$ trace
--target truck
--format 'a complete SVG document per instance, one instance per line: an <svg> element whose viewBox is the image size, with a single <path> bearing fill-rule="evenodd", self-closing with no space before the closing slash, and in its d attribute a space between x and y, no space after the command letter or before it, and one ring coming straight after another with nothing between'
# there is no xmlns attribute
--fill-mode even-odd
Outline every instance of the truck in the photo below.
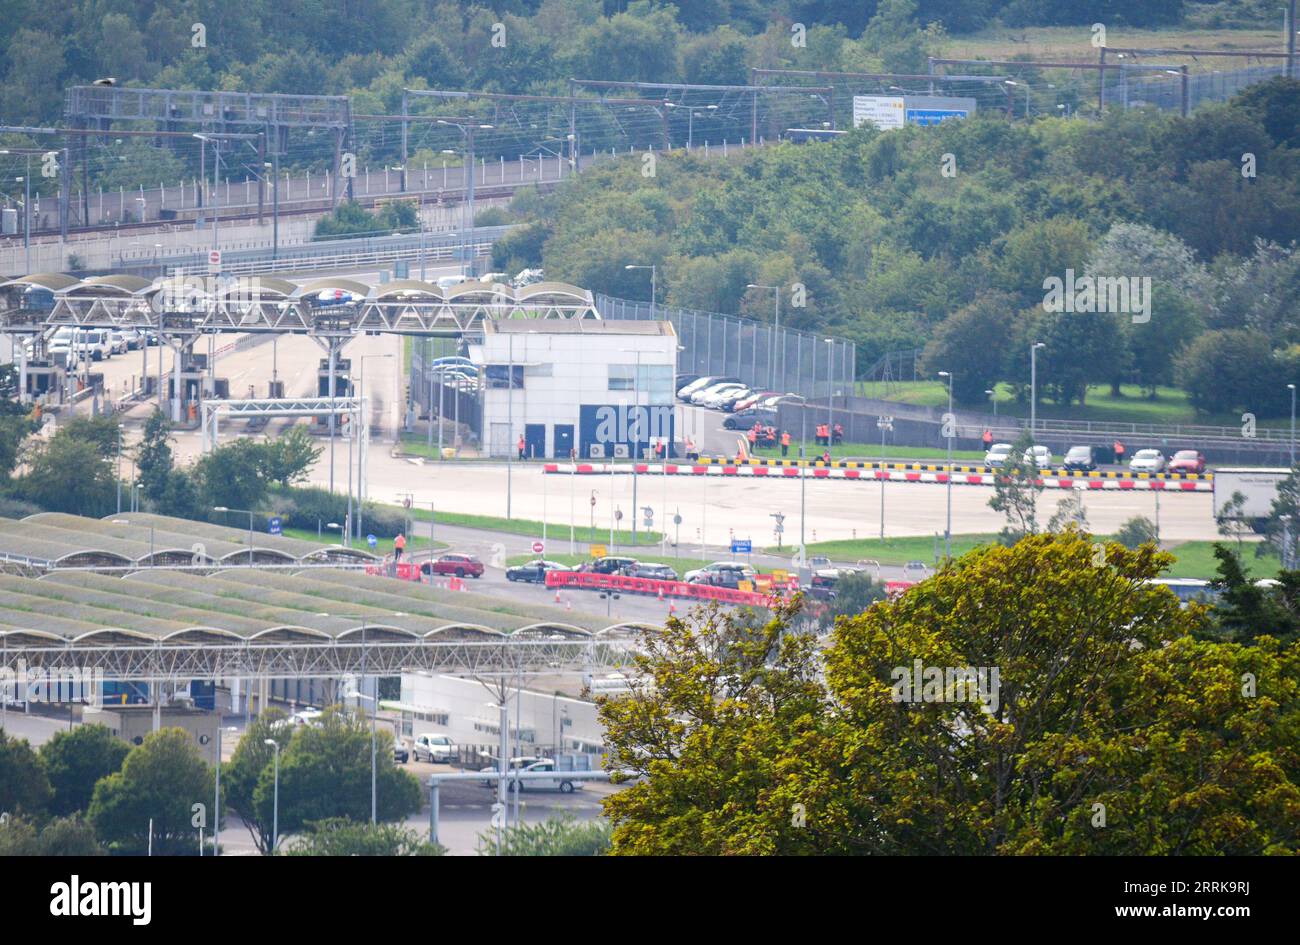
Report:
<svg viewBox="0 0 1300 945"><path fill-rule="evenodd" d="M1285 468L1249 467L1215 468L1213 476L1213 510L1216 517L1222 516L1224 507L1230 503L1236 495L1240 494L1244 501L1240 509L1235 511L1231 517L1246 521L1258 532L1271 513L1273 501L1277 498L1278 485L1290 474L1290 470Z"/></svg>

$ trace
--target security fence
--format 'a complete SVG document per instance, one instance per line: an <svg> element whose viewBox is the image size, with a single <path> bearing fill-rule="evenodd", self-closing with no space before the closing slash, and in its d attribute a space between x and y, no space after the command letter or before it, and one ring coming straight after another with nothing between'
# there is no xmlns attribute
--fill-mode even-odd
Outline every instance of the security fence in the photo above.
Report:
<svg viewBox="0 0 1300 945"><path fill-rule="evenodd" d="M684 374L734 376L751 387L796 394L809 399L846 395L853 387L857 353L852 342L789 328L776 328L775 324L738 316L671 307L598 295L595 306L604 319L665 320L672 323L679 339L678 373Z"/></svg>
<svg viewBox="0 0 1300 945"><path fill-rule="evenodd" d="M432 432L431 442L438 442L437 423L440 407L443 420L442 442L447 446L454 445L457 428L463 428L474 439L481 438L482 407L477 389L459 375L442 372L432 363L434 359L458 354L456 338L411 338L408 343L412 345L408 386L414 419L424 421L416 425L416 432Z"/></svg>

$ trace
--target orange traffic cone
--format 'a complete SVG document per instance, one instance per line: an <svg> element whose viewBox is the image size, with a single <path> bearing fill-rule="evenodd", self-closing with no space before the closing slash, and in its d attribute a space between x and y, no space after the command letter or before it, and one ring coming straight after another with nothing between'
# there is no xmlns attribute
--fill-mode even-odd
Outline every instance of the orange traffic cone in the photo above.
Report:
<svg viewBox="0 0 1300 945"><path fill-rule="evenodd" d="M554 597L554 602L558 604L562 602L559 588L557 587Z"/></svg>
<svg viewBox="0 0 1300 945"><path fill-rule="evenodd" d="M664 599L664 592L662 586L658 590L658 598L661 603Z"/></svg>

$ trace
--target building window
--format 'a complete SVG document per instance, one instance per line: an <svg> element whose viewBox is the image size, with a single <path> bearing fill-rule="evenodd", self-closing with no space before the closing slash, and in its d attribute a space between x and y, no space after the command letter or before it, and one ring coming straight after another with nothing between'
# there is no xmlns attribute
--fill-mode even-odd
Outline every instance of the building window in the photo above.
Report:
<svg viewBox="0 0 1300 945"><path fill-rule="evenodd" d="M636 366L632 364L609 364L608 369L608 390L615 391L632 391L636 389Z"/></svg>
<svg viewBox="0 0 1300 945"><path fill-rule="evenodd" d="M488 364L484 370L487 387L495 389L522 389L524 385L524 367L520 365L498 364Z"/></svg>

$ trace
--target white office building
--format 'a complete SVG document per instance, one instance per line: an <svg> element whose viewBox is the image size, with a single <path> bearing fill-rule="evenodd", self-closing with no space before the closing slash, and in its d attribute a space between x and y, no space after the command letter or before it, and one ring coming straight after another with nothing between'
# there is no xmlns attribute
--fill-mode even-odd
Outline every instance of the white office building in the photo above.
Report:
<svg viewBox="0 0 1300 945"><path fill-rule="evenodd" d="M503 457L518 450L521 436L527 458L569 458L571 448L579 458L600 459L636 455L653 456L653 446L662 439L672 443L675 430L675 385L678 338L669 321L577 320L522 320L485 322L483 343L471 346L470 357L484 367L483 427L490 456Z"/></svg>
<svg viewBox="0 0 1300 945"><path fill-rule="evenodd" d="M400 713L400 733L407 738L427 733L448 735L458 746L477 746L480 751L495 755L500 742L501 710L492 691L476 679L409 671L401 676L401 701L382 703L385 710ZM564 753L599 754L603 749L603 728L598 721L596 703L577 696L582 682L602 692L624 692L623 686L611 689L609 679L579 681L576 677L549 680L559 690L543 688L548 680L532 680L532 688L507 688L507 728L511 755L532 755L543 747Z"/></svg>

